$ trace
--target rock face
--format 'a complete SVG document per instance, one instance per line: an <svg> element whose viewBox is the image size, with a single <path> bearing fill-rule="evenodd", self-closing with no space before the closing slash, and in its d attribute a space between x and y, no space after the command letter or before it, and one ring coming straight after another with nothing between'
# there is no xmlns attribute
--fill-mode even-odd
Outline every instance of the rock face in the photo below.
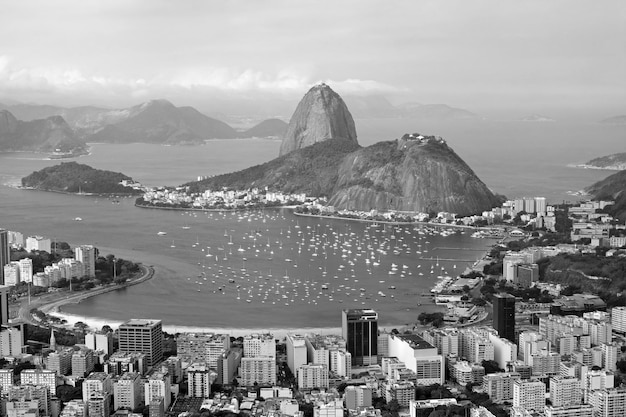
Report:
<svg viewBox="0 0 626 417"><path fill-rule="evenodd" d="M582 167L591 168L611 170L626 170L626 152L624 153L618 153L596 158L589 161L582 165Z"/></svg>
<svg viewBox="0 0 626 417"><path fill-rule="evenodd" d="M441 138L427 137L417 134L412 134L395 141L383 142L356 151L345 157L338 169L338 180L329 204L338 209L365 210L431 212L446 211L464 215L479 213L495 206L498 202L493 194L471 169Z"/></svg>
<svg viewBox="0 0 626 417"><path fill-rule="evenodd" d="M52 116L45 119L40 119L29 121L24 121L18 120L9 112L4 110L0 112L0 151L52 151L59 149L66 151L78 149L84 147L85 143L77 138L74 132L61 116Z"/></svg>
<svg viewBox="0 0 626 417"><path fill-rule="evenodd" d="M310 89L299 103L291 119L286 133L281 144L279 155L284 155L298 149L310 146L316 143L332 139L346 139L358 144L354 121L347 107L341 97L325 84L319 84Z"/></svg>

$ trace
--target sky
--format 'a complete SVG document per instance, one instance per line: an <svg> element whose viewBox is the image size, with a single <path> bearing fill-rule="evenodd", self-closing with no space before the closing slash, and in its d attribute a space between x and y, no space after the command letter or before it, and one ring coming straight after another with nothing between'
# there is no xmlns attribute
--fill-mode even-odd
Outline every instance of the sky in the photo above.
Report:
<svg viewBox="0 0 626 417"><path fill-rule="evenodd" d="M118 108L164 97L179 105L207 106L212 102L240 100L263 103L299 100L313 84L324 80L342 95L382 95L395 102L443 103L483 113L503 108L541 111L594 108L606 109L607 114L626 114L626 1L533 0L517 1L493 0L382 1L232 0L101 0L0 0L0 102L29 102L70 106L91 104Z"/></svg>

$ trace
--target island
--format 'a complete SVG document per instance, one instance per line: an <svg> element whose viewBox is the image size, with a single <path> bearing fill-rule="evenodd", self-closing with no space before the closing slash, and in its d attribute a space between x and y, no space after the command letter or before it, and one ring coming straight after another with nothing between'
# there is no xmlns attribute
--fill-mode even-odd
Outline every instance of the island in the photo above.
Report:
<svg viewBox="0 0 626 417"><path fill-rule="evenodd" d="M143 187L130 177L118 172L95 169L87 165L74 162L66 162L34 172L21 180L22 188L76 194L121 195L137 195L143 193Z"/></svg>

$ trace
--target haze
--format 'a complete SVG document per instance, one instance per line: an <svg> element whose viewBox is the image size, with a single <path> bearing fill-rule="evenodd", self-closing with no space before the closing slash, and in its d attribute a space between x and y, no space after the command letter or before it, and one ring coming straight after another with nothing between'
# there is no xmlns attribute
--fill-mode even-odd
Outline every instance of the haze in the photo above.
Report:
<svg viewBox="0 0 626 417"><path fill-rule="evenodd" d="M81 105L126 106L155 98L166 98L178 105L190 105L213 112L223 103L225 111L235 111L239 102L246 111L282 112L293 107L311 85L325 80L341 95L382 95L394 102L444 103L483 114L542 112L592 112L606 116L626 113L626 2L620 0L600 1L429 1L175 1L3 1L0 17L0 102L30 102L71 106Z"/></svg>

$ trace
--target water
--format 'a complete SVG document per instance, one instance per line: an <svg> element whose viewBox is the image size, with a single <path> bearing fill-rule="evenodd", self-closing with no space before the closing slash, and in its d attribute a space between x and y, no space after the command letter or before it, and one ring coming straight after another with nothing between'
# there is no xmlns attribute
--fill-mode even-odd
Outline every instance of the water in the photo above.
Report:
<svg viewBox="0 0 626 417"><path fill-rule="evenodd" d="M440 275L458 273L478 257L490 242L470 238L466 233L446 236L408 226L371 228L367 224L295 216L285 209L242 213L188 213L134 208L132 199L122 199L118 205L108 199L19 190L7 186L33 171L59 163L31 154L0 154L0 226L29 235L39 234L74 244L94 244L106 253L156 266L155 278L145 283L64 307L63 311L83 320L96 317L112 323L135 317L161 318L166 325L214 328L282 328L339 327L341 308L376 308L382 324L397 325L414 322L420 312L434 307L419 295L429 290ZM434 133L443 136L489 187L512 198L518 195L545 195L551 201L573 198L566 191L578 190L606 176L611 172L567 168L567 164L622 150L624 128L598 125L567 126L556 123L475 123L416 127L414 121L397 120L357 121L360 143L364 145L401 136L405 132ZM278 154L279 141L239 140L235 141L212 141L201 147L166 147L142 144L126 145L95 145L91 155L78 159L81 163L124 173L148 185L178 185L199 176L233 171L269 160ZM157 236L158 231L168 232L166 236Z"/></svg>

